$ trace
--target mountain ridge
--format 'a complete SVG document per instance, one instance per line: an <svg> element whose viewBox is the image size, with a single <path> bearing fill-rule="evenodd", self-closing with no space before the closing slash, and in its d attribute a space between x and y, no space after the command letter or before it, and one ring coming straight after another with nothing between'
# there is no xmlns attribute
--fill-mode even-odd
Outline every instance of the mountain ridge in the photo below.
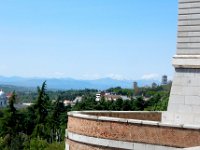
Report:
<svg viewBox="0 0 200 150"><path fill-rule="evenodd" d="M28 78L15 76L11 77L0 76L0 84L6 85L10 85L23 87L27 87L31 88L39 86L45 81L47 81L47 85L48 89L66 90L71 89L86 89L84 88L93 89L97 89L102 90L107 89L111 87L115 87L119 86L123 88L131 88L133 87L133 83L134 81L138 82L138 86L149 86L154 82L158 84L159 84L159 81L155 80L120 80L109 78L103 78L92 80L75 79L71 78L42 78L34 77Z"/></svg>

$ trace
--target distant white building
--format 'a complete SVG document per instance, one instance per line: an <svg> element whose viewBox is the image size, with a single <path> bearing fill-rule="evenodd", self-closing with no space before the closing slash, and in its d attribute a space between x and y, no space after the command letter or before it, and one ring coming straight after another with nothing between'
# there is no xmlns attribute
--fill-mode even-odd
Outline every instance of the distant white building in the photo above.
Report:
<svg viewBox="0 0 200 150"><path fill-rule="evenodd" d="M77 96L73 101L73 103L81 102L82 100L82 96Z"/></svg>
<svg viewBox="0 0 200 150"><path fill-rule="evenodd" d="M64 100L63 103L65 107L67 106L74 105L74 102L70 100Z"/></svg>
<svg viewBox="0 0 200 150"><path fill-rule="evenodd" d="M116 101L117 99L121 99L121 96L119 95L105 95L104 97L106 101L112 101L110 100Z"/></svg>
<svg viewBox="0 0 200 150"><path fill-rule="evenodd" d="M106 101L112 101L110 100L116 101L118 99L126 100L130 100L130 98L126 96L118 95L112 93L102 92L101 93L97 93L96 96L96 101L100 101L102 97L103 98L104 97Z"/></svg>
<svg viewBox="0 0 200 150"><path fill-rule="evenodd" d="M122 100L130 100L132 99L127 96L121 96L123 95L120 96Z"/></svg>
<svg viewBox="0 0 200 150"><path fill-rule="evenodd" d="M8 98L7 98L5 93L1 90L0 91L0 108L8 106L7 105Z"/></svg>
<svg viewBox="0 0 200 150"><path fill-rule="evenodd" d="M96 101L100 101L101 99L101 93L97 93L96 96Z"/></svg>

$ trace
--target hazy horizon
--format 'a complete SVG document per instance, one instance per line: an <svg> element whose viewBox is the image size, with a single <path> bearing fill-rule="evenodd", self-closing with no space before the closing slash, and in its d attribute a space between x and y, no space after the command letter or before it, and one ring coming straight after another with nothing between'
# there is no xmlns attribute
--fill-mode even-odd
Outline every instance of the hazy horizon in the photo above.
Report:
<svg viewBox="0 0 200 150"><path fill-rule="evenodd" d="M144 77L140 79L122 79L111 77L104 77L89 79L74 78L72 77L47 77L37 76L39 77L35 76L26 77L20 76L4 76L0 75L0 78L15 78L30 79L43 79L45 80L52 79L71 80L69 79L76 80L81 80L79 81L84 80L88 81L97 80L108 79L115 80L124 81L122 80L127 81L138 81L142 80L141 81L143 80L146 81L144 80L149 81L147 80L152 81L161 81L162 76L159 77L161 78L157 77L146 77L146 78ZM171 80L171 78L169 75L168 80Z"/></svg>

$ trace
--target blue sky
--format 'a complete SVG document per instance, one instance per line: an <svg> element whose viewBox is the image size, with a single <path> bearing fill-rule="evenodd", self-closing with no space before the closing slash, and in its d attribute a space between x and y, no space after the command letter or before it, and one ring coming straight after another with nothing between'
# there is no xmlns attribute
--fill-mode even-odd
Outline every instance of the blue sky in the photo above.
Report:
<svg viewBox="0 0 200 150"><path fill-rule="evenodd" d="M0 2L0 50L1 56L0 71L0 75L7 76L38 77L70 77L78 79L93 79L106 77L110 77L120 79L138 79L159 78L163 73L173 77L174 70L171 64L171 60L176 50L177 10L177 1L171 0L160 1L156 0L124 0L57 0L8 0Z"/></svg>

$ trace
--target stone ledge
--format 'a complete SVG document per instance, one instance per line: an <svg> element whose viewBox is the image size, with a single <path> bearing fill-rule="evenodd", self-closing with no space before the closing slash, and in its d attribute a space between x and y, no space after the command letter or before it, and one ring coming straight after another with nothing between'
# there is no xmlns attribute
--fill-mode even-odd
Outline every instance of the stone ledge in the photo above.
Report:
<svg viewBox="0 0 200 150"><path fill-rule="evenodd" d="M193 69L198 68L196 69L200 68L200 55L175 55L173 58L173 59L172 63L175 68L191 68Z"/></svg>
<svg viewBox="0 0 200 150"><path fill-rule="evenodd" d="M65 137L69 139L67 140L70 140L81 143L85 144L94 145L102 147L117 149L133 150L148 150L152 149L157 150L165 150L163 149L170 150L183 150L180 148L175 148L166 146L156 145L147 144L141 143L127 142L114 140L98 138L86 136L84 135L80 135L75 133L69 132L67 137Z"/></svg>
<svg viewBox="0 0 200 150"><path fill-rule="evenodd" d="M187 129L200 130L200 125L186 124L177 124L165 122L151 121L146 120L132 119L128 119L112 117L100 116L89 115L89 113L93 113L93 112L97 113L97 111L83 111L81 112L69 112L68 115L69 116L77 118L81 118L90 120L103 121L108 122L106 121L113 122L126 123L131 124L146 125L150 126L167 127L178 128ZM104 113L112 113L109 111L104 111ZM124 112L118 112L119 113L126 113ZM146 113L152 113L150 112L143 112ZM131 113L135 113L133 112L128 112ZM118 113L116 112L114 112L114 113ZM138 113L137 111L136 113ZM140 113L142 113L141 111ZM159 113L161 113L160 111Z"/></svg>
<svg viewBox="0 0 200 150"><path fill-rule="evenodd" d="M200 147L194 147L190 148L186 148L182 150L200 150Z"/></svg>
<svg viewBox="0 0 200 150"><path fill-rule="evenodd" d="M145 121L135 121L138 123L121 122L106 121L96 120L90 120L82 118L78 118L71 116L69 116L68 129L69 132L91 137L121 141L137 143L144 143L152 145L162 145L170 147L186 148L200 145L200 137L199 132L200 130L196 129L198 127L197 126L178 124L163 123L157 124L157 122ZM132 121L134 122L134 120L130 120Z"/></svg>

